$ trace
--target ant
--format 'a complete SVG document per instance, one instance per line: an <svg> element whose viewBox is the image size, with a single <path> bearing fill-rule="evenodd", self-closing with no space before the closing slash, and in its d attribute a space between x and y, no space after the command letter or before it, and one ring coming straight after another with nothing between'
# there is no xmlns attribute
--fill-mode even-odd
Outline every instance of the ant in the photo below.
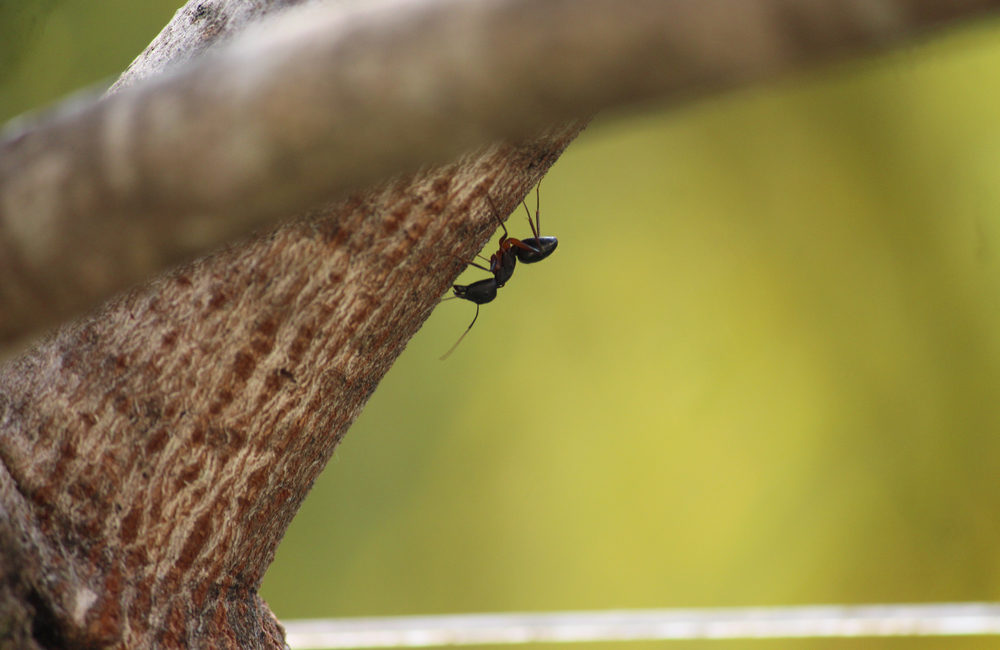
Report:
<svg viewBox="0 0 1000 650"><path fill-rule="evenodd" d="M556 249L558 242L557 237L542 237L540 233L539 195L540 183L536 187L536 211L534 222L526 203L522 200L533 236L522 240L510 237L508 232L490 195L487 196L495 217L503 230L503 234L499 240L498 249L488 260L489 267L482 266L474 261L465 262L493 274L493 277L478 281L468 285L453 285L453 296L448 298L458 298L467 300L476 304L476 313L471 323L452 347L440 359L445 360L456 348L475 323L479 314L479 306L490 302L496 298L498 289L503 287L511 277L518 261L527 264L538 262L548 257Z"/></svg>

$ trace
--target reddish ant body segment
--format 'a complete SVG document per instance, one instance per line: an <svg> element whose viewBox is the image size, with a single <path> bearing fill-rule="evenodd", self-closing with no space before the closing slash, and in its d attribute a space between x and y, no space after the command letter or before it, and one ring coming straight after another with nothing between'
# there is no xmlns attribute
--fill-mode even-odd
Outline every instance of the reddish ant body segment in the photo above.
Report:
<svg viewBox="0 0 1000 650"><path fill-rule="evenodd" d="M542 237L540 233L539 199L540 183L536 188L536 210L534 222L526 203L522 200L533 237L522 240L510 237L508 232L490 195L487 196L495 217L503 230L503 234L499 240L498 249L488 260L489 268L472 261L465 262L494 275L493 277L478 281L468 285L453 285L453 296L444 299L459 298L473 302L476 306L476 313L471 323L452 347L440 359L445 360L456 348L475 323L479 314L479 306L495 299L499 289L503 287L512 276L518 261L527 264L539 262L553 253L559 243L556 237Z"/></svg>

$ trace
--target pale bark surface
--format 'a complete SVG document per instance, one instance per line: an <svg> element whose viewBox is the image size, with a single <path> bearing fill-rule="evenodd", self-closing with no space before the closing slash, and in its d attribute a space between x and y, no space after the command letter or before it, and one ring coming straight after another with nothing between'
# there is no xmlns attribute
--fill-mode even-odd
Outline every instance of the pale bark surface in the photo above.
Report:
<svg viewBox="0 0 1000 650"><path fill-rule="evenodd" d="M440 161L468 146L504 133L530 133L549 120L582 114L601 103L587 98L579 104L553 91L552 109L524 122L475 120L486 99L506 103L519 118L549 104L543 95L521 96L502 80L484 96L473 89L491 83L490 71L480 85L451 91L473 103L433 107L447 118L404 121L381 134L383 139L404 138L403 153L380 158L384 143L364 144L363 174L332 166L309 178L311 148L288 148L268 164L277 177L250 176L207 184L170 164L197 166L196 144L182 139L177 152L118 159L121 168L140 185L107 184L100 171L51 184L50 211L24 242L11 235L11 202L0 217L0 283L19 276L26 284L0 289L0 300L22 299L31 307L78 291L92 297L219 239L208 235L182 247L170 219L159 222L149 215L175 213L182 232L193 213L210 222L204 229L229 236L240 231L223 217L251 209L250 225L312 202L323 188L338 199L156 279L50 336L32 351L0 368L0 629L13 647L281 647L281 630L256 591L277 545L307 491L378 382L465 265L496 227L486 195L508 212L530 190L584 124L574 120L517 144L493 145L452 163L349 195L346 189L416 165L415 141L446 142L425 160ZM746 61L778 61L786 69L797 55L872 46L875 40L898 37L942 17L990 3L873 2L841 3L846 13L821 14L834 25L825 40L798 23L768 29L768 38L726 56L734 67L687 67L669 72L675 93L764 75ZM207 11L232 4L205 1L188 5L151 50L153 69L186 51L171 40L188 38L201 49L213 38L238 30L236 22L198 20ZM75 254L58 240L67 232L100 233L88 264L116 263L73 283L65 276L82 272L70 263L59 267L60 276L34 278L42 261ZM122 135L110 101L90 109L95 131L76 132L80 123L62 123L64 141L39 139L37 147L110 147L104 127ZM893 29L859 27L860 6L909 8L876 23ZM708 30L716 17L692 9L709 3L664 3ZM214 165L238 154L223 145L237 140L220 131L210 145ZM269 115L284 128L299 128L271 105ZM696 30L680 43L696 50L706 47ZM205 104L199 110L232 118L225 105ZM801 46L791 35L819 37L818 45ZM355 99L363 94L346 78L337 80ZM92 275L114 279L95 294ZM117 143L131 152L148 145L124 139ZM318 132L304 129L293 138L308 143ZM554 12L542 26L554 30L562 14ZM73 223L97 214L110 215L107 221ZM146 76L148 62L138 61L132 74ZM361 115L348 111L360 131L366 131ZM4 182L17 175L7 158ZM156 263L123 262L121 257L154 259ZM33 146L31 134L10 147ZM247 184L264 183L265 199ZM832 7L834 3L798 2L803 6ZM257 10L272 10L277 3L258 3ZM53 243L38 234L51 226ZM293 190L302 174L307 191ZM133 232L132 221L153 223ZM151 94L147 110L161 110ZM161 164L167 181L154 179ZM463 136L449 140L448 127ZM287 98L292 109L303 99Z"/></svg>
<svg viewBox="0 0 1000 650"><path fill-rule="evenodd" d="M525 139L545 127L604 108L683 98L778 75L808 63L882 48L943 22L996 8L1000 0L628 0L383 0L375 2L308 3L196 60L185 60L189 51L203 51L214 37L227 37L254 11L271 11L281 3L191 3L149 51L147 64L133 66L126 88L104 100L78 106L0 141L0 344L12 342L94 304L161 269L203 253L254 228L399 173L411 173L423 164L442 164L465 152L500 139ZM168 59L183 60L166 75L132 84Z"/></svg>

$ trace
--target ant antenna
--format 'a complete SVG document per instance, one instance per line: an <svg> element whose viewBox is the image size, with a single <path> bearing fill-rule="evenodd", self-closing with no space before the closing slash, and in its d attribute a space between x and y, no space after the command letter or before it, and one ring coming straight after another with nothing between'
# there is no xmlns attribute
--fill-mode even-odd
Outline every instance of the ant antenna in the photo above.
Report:
<svg viewBox="0 0 1000 650"><path fill-rule="evenodd" d="M541 180L540 178L536 186L536 204L535 223L540 237L540 227L540 186Z"/></svg>
<svg viewBox="0 0 1000 650"><path fill-rule="evenodd" d="M483 266L474 261L464 259L456 255L451 254L454 258L468 265L474 266L484 271L491 272L489 268ZM491 261L481 255L477 254L477 256L487 262Z"/></svg>
<svg viewBox="0 0 1000 650"><path fill-rule="evenodd" d="M466 330L446 353L439 358L442 362L447 359L458 346L468 333L478 318L479 312L479 304L476 304L476 312L472 321Z"/></svg>

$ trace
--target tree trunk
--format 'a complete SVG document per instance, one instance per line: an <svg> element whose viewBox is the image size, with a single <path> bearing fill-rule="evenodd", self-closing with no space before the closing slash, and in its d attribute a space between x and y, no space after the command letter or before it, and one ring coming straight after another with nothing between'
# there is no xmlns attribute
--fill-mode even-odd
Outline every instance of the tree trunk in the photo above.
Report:
<svg viewBox="0 0 1000 650"><path fill-rule="evenodd" d="M29 600L54 639L82 645L281 647L277 624L255 592L294 513L341 438L387 370L460 272L496 227L487 194L506 210L532 187L582 125L574 124L526 145L496 147L455 164L352 197L176 271L116 301L97 314L64 329L0 373L0 410L4 415L0 480L6 537L23 556L20 592L4 608Z"/></svg>
<svg viewBox="0 0 1000 650"><path fill-rule="evenodd" d="M509 209L537 182L582 125L580 121L522 145L498 145L447 166L403 178L318 209L166 275L110 303L99 312L66 327L0 370L0 507L1 609L8 647L283 647L282 629L256 590L294 513L345 432L392 363L464 267L497 227L487 196Z"/></svg>

